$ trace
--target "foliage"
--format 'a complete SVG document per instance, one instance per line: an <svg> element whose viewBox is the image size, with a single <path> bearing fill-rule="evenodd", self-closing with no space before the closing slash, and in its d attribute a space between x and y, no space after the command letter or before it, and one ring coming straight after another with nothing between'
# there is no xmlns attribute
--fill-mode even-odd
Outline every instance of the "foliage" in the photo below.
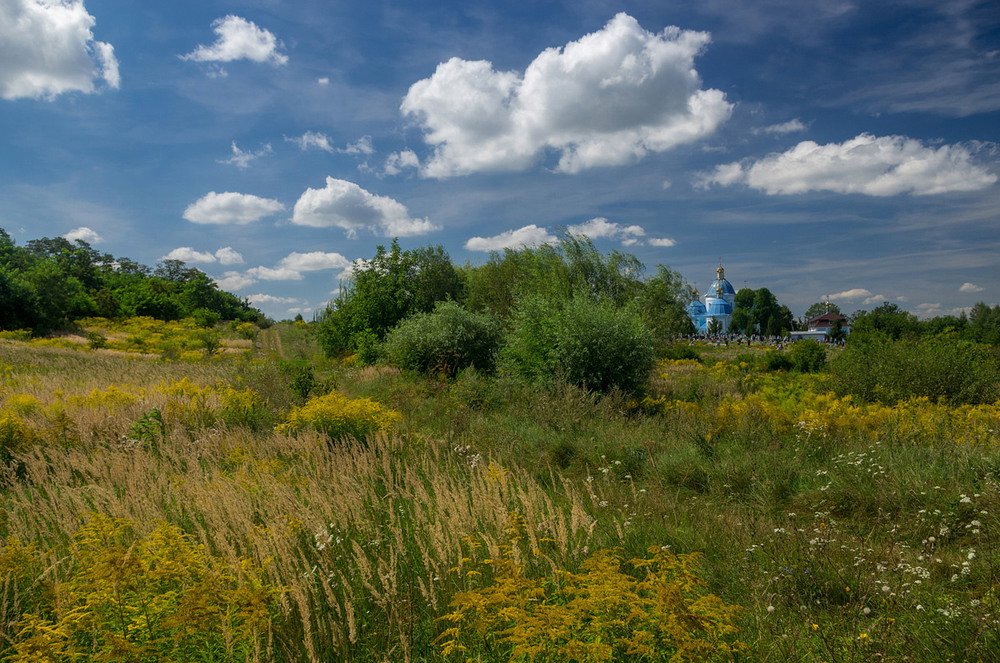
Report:
<svg viewBox="0 0 1000 663"><path fill-rule="evenodd" d="M330 304L319 320L318 339L328 358L347 352L365 350L365 359L375 359L371 355L372 339L379 341L402 320L415 313L431 311L436 301L460 298L462 287L461 279L441 246L403 251L395 239L387 252L384 246L377 246L376 254L371 260L357 266L349 283L343 286L337 299Z"/></svg>
<svg viewBox="0 0 1000 663"><path fill-rule="evenodd" d="M1000 363L996 354L985 345L945 337L916 340L894 340L893 336L882 334L869 334L861 337L853 337L845 350L831 365L834 389L841 394L852 394L864 400L892 403L914 397L925 397L934 400L942 399L954 404L992 403L1000 398Z"/></svg>
<svg viewBox="0 0 1000 663"><path fill-rule="evenodd" d="M892 339L898 339L919 334L919 322L914 314L902 310L897 304L886 302L869 312L860 312L855 314L852 326L852 340L869 333L880 333Z"/></svg>
<svg viewBox="0 0 1000 663"><path fill-rule="evenodd" d="M658 265L655 276L645 281L635 297L636 303L646 325L652 333L658 349L662 349L668 346L679 336L693 334L695 329L686 309L690 295L689 289L680 274L662 265Z"/></svg>
<svg viewBox="0 0 1000 663"><path fill-rule="evenodd" d="M383 349L388 364L404 369L428 372L439 372L453 377L462 369L469 367L488 372L493 370L496 356L502 340L502 332L496 320L488 313L478 314L467 311L454 302L439 302L431 313L417 314L403 321L387 335Z"/></svg>
<svg viewBox="0 0 1000 663"><path fill-rule="evenodd" d="M503 254L492 252L486 264L465 268L467 284L467 307L473 311L489 310L504 321L514 315L520 299L527 296L541 296L560 301L578 296L605 299L621 306L630 301L641 291L643 266L634 256L614 251L602 256L588 237L564 231L560 234L558 242L538 246L506 249ZM671 291L676 275L668 271L660 274L660 291Z"/></svg>
<svg viewBox="0 0 1000 663"><path fill-rule="evenodd" d="M827 364L826 349L823 344L811 339L794 341L788 348L787 353L792 368L801 372L809 373L821 371Z"/></svg>
<svg viewBox="0 0 1000 663"><path fill-rule="evenodd" d="M767 288L754 289L743 288L736 293L731 323L731 330L749 335L754 334L760 334L770 336L778 336L783 332L795 328L791 312L787 307L779 304L774 294Z"/></svg>
<svg viewBox="0 0 1000 663"><path fill-rule="evenodd" d="M161 320L173 320L195 315L203 326L210 326L220 319L252 321L264 317L244 300L221 290L207 275L178 261L168 260L155 272L128 259L100 253L83 240L71 242L63 238L45 238L29 241L25 247L17 247L7 233L0 228L0 329L31 329L36 335L66 327L80 318L98 316L112 318L147 315Z"/></svg>
<svg viewBox="0 0 1000 663"><path fill-rule="evenodd" d="M842 315L842 312L840 308L837 304L830 302L816 302L809 307L805 312L803 317L803 321L807 321L815 317L817 317L829 312Z"/></svg>
<svg viewBox="0 0 1000 663"><path fill-rule="evenodd" d="M132 522L96 515L75 534L69 578L56 584L53 604L37 606L36 613L26 613L20 618L12 663L86 658L96 662L123 662L153 660L224 661L244 660L262 651L276 611L277 591L260 581L258 568L244 562L238 580L175 526L160 522L147 537L136 537Z"/></svg>
<svg viewBox="0 0 1000 663"><path fill-rule="evenodd" d="M644 385L653 363L653 345L651 336L637 313L631 308L619 309L609 302L580 297L563 302L554 301L540 296L525 297L520 304L503 354L514 370L530 379L541 380L563 379L568 382L603 394L615 389L632 392Z"/></svg>
<svg viewBox="0 0 1000 663"><path fill-rule="evenodd" d="M364 440L375 434L390 431L401 418L399 413L369 399L352 399L338 392L312 398L300 407L294 407L287 415L286 423L281 426L280 431L287 433L294 433L310 428L326 435L332 440L336 441L349 437L359 440Z"/></svg>
<svg viewBox="0 0 1000 663"><path fill-rule="evenodd" d="M611 662L637 659L651 661L704 661L719 657L729 658L746 648L735 639L737 608L704 591L704 583L697 574L698 555L675 555L664 547L651 547L650 558L630 560L631 574L624 570L620 551L599 550L582 563L580 574L557 570L554 580L529 578L509 549L501 559L491 560L493 583L456 595L451 604L454 611L441 618L453 625L443 633L442 653L489 661L527 660L542 663L548 661Z"/></svg>
<svg viewBox="0 0 1000 663"><path fill-rule="evenodd" d="M675 343L666 347L660 354L663 359L680 360L686 359L700 361L701 358L696 349L684 343Z"/></svg>

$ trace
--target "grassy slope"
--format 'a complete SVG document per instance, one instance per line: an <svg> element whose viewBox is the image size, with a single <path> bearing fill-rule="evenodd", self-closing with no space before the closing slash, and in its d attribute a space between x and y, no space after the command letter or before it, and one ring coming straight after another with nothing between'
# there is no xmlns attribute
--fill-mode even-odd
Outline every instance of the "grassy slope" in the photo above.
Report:
<svg viewBox="0 0 1000 663"><path fill-rule="evenodd" d="M777 427L765 411L744 409L719 417L722 402L739 402L760 388L752 374L709 370L682 364L664 367L650 385L650 396L685 400L690 405L641 407L623 395L599 399L571 387L543 390L506 378L464 374L450 383L323 360L305 327L279 324L257 337L258 353L312 367L318 377L351 396L375 398L403 413L402 438L386 447L330 448L311 437L274 437L268 423L295 403L285 376L271 361L208 364L162 363L0 342L6 407L14 394L35 398L20 417L47 438L70 434L69 446L39 445L25 455L22 471L35 478L4 490L2 533L48 546L65 546L87 511L100 511L146 523L160 517L181 525L230 565L247 556L266 567L269 581L286 588L282 624L270 650L276 659L370 658L374 652L394 651L396 658L439 658L432 641L447 598L468 581L448 575L456 560L477 558L467 546L471 533L496 556L511 513L520 512L556 567L571 569L597 547L623 547L626 556L640 556L652 545L705 554L703 573L713 593L744 608L740 621L750 660L988 660L995 649L1000 573L1000 461L995 430L989 444L958 445L946 435L931 440L904 435L898 422L867 432ZM266 418L226 420L220 390L200 403L212 416L196 421L192 404L157 390L157 384L189 375L199 385L222 383L252 389L267 401ZM134 424L155 406L165 414L164 438L151 451L113 442L134 438ZM81 399L111 383L137 396L99 408ZM700 348L708 359L735 359L736 350ZM59 402L70 403L61 419L53 416ZM13 637L6 621L0 637Z"/></svg>

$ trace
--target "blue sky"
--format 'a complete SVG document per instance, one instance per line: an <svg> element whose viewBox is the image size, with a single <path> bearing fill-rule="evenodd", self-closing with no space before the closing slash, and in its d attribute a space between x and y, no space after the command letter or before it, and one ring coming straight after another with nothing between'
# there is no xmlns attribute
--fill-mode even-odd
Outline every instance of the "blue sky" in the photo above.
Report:
<svg viewBox="0 0 1000 663"><path fill-rule="evenodd" d="M981 301L997 305L1000 274L1000 5L969 0L772 0L463 2L216 1L0 0L0 224L20 243L46 235L86 239L97 249L152 265L166 257L181 258L278 319L322 309L357 261L398 237L403 248L442 243L456 263L485 261L489 250L551 240L563 227L590 235L600 249L631 252L648 266L667 265L704 290L721 260L735 287L769 288L798 316L827 295L847 313L892 301L922 317L953 313Z"/></svg>

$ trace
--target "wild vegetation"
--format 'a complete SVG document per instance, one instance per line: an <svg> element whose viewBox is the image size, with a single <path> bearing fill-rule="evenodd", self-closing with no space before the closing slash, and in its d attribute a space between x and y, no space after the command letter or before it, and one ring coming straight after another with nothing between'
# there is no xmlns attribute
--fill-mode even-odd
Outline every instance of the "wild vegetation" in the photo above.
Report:
<svg viewBox="0 0 1000 663"><path fill-rule="evenodd" d="M1000 646L1000 368L996 348L943 333L924 340L875 334L853 338L843 351L804 341L783 352L767 347L670 344L640 302L684 295L667 269L646 281L628 277L626 258L598 255L584 242L557 251L493 256L491 267L514 283L549 282L536 293L467 285L464 298L413 309L380 335L337 307L321 323L288 323L261 330L252 325L89 319L72 336L46 339L0 337L0 660L9 661L708 661L990 661ZM330 352L331 329L360 330L360 342ZM205 330L217 336L212 352L198 340ZM397 248L383 255L404 262Z"/></svg>

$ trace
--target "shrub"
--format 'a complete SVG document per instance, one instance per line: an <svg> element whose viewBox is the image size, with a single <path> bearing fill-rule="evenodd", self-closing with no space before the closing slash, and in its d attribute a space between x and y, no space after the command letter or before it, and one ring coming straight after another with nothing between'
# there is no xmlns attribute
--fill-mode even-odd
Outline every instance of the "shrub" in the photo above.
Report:
<svg viewBox="0 0 1000 663"><path fill-rule="evenodd" d="M481 371L492 371L495 365L495 357L500 346L502 335L499 325L490 314L478 314L467 311L454 302L439 302L431 313L417 314L403 321L389 333L384 343L383 350L388 363L402 369L421 371L439 371L453 377L459 370L472 366Z"/></svg>
<svg viewBox="0 0 1000 663"><path fill-rule="evenodd" d="M662 358L674 360L690 359L701 362L701 358L695 349L685 343L675 343L666 347L662 354Z"/></svg>
<svg viewBox="0 0 1000 663"><path fill-rule="evenodd" d="M0 410L0 461L6 462L10 460L12 456L32 444L38 441L38 433L14 412L7 410Z"/></svg>
<svg viewBox="0 0 1000 663"><path fill-rule="evenodd" d="M868 334L852 338L846 349L832 364L833 388L839 395L852 394L865 400L893 403L915 397L924 397L934 400L944 400L953 404L977 404L992 403L1000 399L1000 362L989 346L947 338L934 338L920 341L894 340L883 334Z"/></svg>
<svg viewBox="0 0 1000 663"><path fill-rule="evenodd" d="M218 323L221 317L220 314L215 311L205 308L201 308L194 310L191 314L198 326L204 328L212 328Z"/></svg>
<svg viewBox="0 0 1000 663"><path fill-rule="evenodd" d="M826 347L814 340L806 339L793 342L788 350L788 358L793 368L801 372L815 372L821 370L826 364Z"/></svg>
<svg viewBox="0 0 1000 663"><path fill-rule="evenodd" d="M574 298L562 303L540 297L527 297L519 306L504 354L515 370L528 378L545 380L560 377L571 383L602 394L617 388L630 392L635 391L646 382L654 361L653 342L650 334L635 311L629 308L616 308L610 303L583 297Z"/></svg>
<svg viewBox="0 0 1000 663"><path fill-rule="evenodd" d="M599 551L583 562L580 574L556 571L557 578L532 579L525 576L524 567L508 555L493 562L493 584L457 594L451 605L455 609L442 619L454 624L441 635L444 656L457 653L465 660L477 660L476 653L486 657L478 660L579 661L605 662L638 659L652 661L700 661L722 656L729 658L746 648L733 637L738 630L734 623L739 608L703 591L704 583L695 573L698 555L677 555L653 546L651 559L633 559L630 563L635 575L624 572L621 558L615 552Z"/></svg>
<svg viewBox="0 0 1000 663"><path fill-rule="evenodd" d="M763 357L763 367L768 371L790 370L793 366L793 362L787 354L777 350L768 350Z"/></svg>
<svg viewBox="0 0 1000 663"><path fill-rule="evenodd" d="M222 562L212 558L177 527L162 522L145 538L136 537L129 521L96 516L74 536L71 574L50 596L59 603L20 618L12 661L19 663L34 661L87 660L98 662L154 660L212 661L225 660L249 660L260 656L277 609L277 591L259 580L260 571L248 563L241 564L239 580L220 568Z"/></svg>
<svg viewBox="0 0 1000 663"><path fill-rule="evenodd" d="M359 440L363 440L377 433L389 431L395 423L401 419L400 414L367 398L351 399L337 391L329 394L313 398L300 407L293 408L287 417L286 423L279 428L281 432L292 433L311 428L327 435L333 440L338 440L349 436Z"/></svg>

